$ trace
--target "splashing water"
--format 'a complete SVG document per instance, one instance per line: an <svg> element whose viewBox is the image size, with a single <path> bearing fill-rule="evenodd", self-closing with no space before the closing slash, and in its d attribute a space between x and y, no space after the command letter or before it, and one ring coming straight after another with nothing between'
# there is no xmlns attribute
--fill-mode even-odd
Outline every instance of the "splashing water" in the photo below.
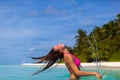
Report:
<svg viewBox="0 0 120 80"><path fill-rule="evenodd" d="M90 48L92 49L91 53L96 56L93 57L93 58L96 63L98 73L99 71L100 73L101 67L100 69L101 65L99 57L99 54L97 42L93 33L92 31L92 35L93 41L95 45L95 46L92 44L90 40L89 39Z"/></svg>

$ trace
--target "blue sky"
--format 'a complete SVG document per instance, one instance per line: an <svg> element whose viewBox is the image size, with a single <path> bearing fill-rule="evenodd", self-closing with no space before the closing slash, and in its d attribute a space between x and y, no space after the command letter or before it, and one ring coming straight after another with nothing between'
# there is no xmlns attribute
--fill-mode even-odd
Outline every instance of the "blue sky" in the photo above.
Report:
<svg viewBox="0 0 120 80"><path fill-rule="evenodd" d="M117 14L120 13L120 9L119 4L120 4L120 0L0 0L0 58L0 64L20 64L24 62L29 62L33 61L25 56L41 56L47 54L54 45L58 43L63 43L69 46L73 47L75 43L75 37L77 34L77 30L80 29L86 30L88 34L94 27L96 25L100 26L110 21L111 20L115 19Z"/></svg>

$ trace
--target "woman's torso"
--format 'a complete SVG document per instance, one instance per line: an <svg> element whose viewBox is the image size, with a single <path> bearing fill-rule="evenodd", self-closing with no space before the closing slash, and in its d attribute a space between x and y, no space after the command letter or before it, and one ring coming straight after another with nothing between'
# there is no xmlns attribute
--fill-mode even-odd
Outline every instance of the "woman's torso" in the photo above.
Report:
<svg viewBox="0 0 120 80"><path fill-rule="evenodd" d="M73 72L71 68L69 62L68 64L68 59L65 59L67 55L68 57L68 55L71 56L75 63L78 69L79 69L80 61L77 57L71 54L67 53L66 53L64 57L64 61L66 66L70 73L70 78L71 80L75 80L79 78L79 77L76 76Z"/></svg>

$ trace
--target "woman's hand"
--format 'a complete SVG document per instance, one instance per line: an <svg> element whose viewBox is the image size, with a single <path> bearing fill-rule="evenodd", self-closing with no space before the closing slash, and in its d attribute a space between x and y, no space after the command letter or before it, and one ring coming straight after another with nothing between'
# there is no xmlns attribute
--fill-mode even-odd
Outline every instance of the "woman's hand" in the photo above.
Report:
<svg viewBox="0 0 120 80"><path fill-rule="evenodd" d="M98 79L102 79L102 75L96 72L96 75L95 75Z"/></svg>

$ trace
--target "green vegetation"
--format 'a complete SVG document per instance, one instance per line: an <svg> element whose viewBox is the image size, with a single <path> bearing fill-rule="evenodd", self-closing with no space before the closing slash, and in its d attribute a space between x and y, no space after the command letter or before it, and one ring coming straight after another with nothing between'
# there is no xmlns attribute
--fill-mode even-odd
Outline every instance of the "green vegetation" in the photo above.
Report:
<svg viewBox="0 0 120 80"><path fill-rule="evenodd" d="M80 58L82 62L90 62L94 61L94 60L97 56L100 60L105 61L120 61L120 14L118 14L117 17L117 19L111 21L106 24L105 24L102 26L95 26L95 29L88 35L87 36L86 31L84 31L81 29L78 30L77 35L75 38L76 38L76 43L74 47L72 48L68 48L72 50L73 50L76 55Z"/></svg>

